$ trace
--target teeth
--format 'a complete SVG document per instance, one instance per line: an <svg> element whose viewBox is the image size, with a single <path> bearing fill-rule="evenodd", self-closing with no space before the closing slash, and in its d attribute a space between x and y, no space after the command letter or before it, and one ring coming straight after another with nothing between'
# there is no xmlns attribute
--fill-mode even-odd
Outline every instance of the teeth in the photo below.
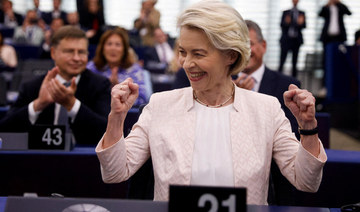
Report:
<svg viewBox="0 0 360 212"><path fill-rule="evenodd" d="M190 76L193 78L199 77L204 75L206 73L202 72L197 72L199 73L190 73Z"/></svg>

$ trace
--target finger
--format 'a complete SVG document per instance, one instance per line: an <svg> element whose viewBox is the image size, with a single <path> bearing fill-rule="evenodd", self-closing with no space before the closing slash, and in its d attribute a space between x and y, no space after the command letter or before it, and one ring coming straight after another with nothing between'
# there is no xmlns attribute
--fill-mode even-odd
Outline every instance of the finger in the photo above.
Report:
<svg viewBox="0 0 360 212"><path fill-rule="evenodd" d="M48 71L45 77L44 81L50 81L50 80L55 78L59 71L57 66L55 66L55 67Z"/></svg>
<svg viewBox="0 0 360 212"><path fill-rule="evenodd" d="M290 84L288 88L290 90L300 89L294 84Z"/></svg>
<svg viewBox="0 0 360 212"><path fill-rule="evenodd" d="M76 77L73 77L71 81L71 85L70 86L71 90L75 91L77 87L76 82Z"/></svg>
<svg viewBox="0 0 360 212"><path fill-rule="evenodd" d="M293 101L293 99L296 94L296 90L287 90L289 91L285 91L283 95L284 100L285 104L286 104Z"/></svg>

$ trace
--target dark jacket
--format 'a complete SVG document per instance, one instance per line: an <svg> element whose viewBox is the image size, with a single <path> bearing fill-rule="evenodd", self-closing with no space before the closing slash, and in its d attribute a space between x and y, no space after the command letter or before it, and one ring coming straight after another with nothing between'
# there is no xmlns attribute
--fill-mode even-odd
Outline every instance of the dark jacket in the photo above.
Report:
<svg viewBox="0 0 360 212"><path fill-rule="evenodd" d="M110 111L110 83L108 79L102 76L95 74L88 70L85 70L81 75L80 81L78 83L75 96L81 103L80 108L74 120L75 121L69 125L72 131L78 144L96 144L100 139L105 131L107 123L107 116ZM40 76L23 84L20 89L19 96L17 100L0 124L0 130L6 132L27 132L31 125L28 112L28 104L37 98L43 80L45 76ZM41 124L52 125L54 120L54 112L55 104L51 104L41 112L35 124Z"/></svg>
<svg viewBox="0 0 360 212"><path fill-rule="evenodd" d="M339 35L341 40L339 41L343 42L347 40L346 30L345 27L343 17L345 15L350 15L352 14L347 7L347 6L341 3L338 3L335 5L338 9L338 20L340 31L340 35ZM329 27L330 21L330 10L329 6L323 6L319 14L319 16L324 18L326 20L325 21L320 38L321 41L325 43L327 43L329 37L327 32Z"/></svg>

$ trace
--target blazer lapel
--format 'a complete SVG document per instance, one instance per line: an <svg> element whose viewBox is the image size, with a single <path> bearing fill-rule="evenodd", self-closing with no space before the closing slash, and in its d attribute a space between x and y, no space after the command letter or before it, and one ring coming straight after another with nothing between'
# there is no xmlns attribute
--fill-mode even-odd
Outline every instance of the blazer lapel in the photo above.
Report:
<svg viewBox="0 0 360 212"><path fill-rule="evenodd" d="M232 147L233 166L234 174L235 186L242 186L246 185L250 181L254 171L259 164L259 161L253 159L259 157L253 156L258 154L254 141L257 137L252 129L254 126L254 122L250 117L256 117L251 115L252 112L247 105L246 98L247 97L241 94L248 92L243 90L239 88L236 88L235 95L234 106L236 111L231 113L230 121L231 141Z"/></svg>

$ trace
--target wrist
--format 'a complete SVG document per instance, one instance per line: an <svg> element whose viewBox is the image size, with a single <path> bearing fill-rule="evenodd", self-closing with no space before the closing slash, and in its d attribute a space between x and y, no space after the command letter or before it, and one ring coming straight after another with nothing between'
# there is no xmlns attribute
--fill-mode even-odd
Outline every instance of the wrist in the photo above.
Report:
<svg viewBox="0 0 360 212"><path fill-rule="evenodd" d="M300 135L313 135L318 134L318 127L316 126L315 128L311 129L303 129L299 128L298 130Z"/></svg>

